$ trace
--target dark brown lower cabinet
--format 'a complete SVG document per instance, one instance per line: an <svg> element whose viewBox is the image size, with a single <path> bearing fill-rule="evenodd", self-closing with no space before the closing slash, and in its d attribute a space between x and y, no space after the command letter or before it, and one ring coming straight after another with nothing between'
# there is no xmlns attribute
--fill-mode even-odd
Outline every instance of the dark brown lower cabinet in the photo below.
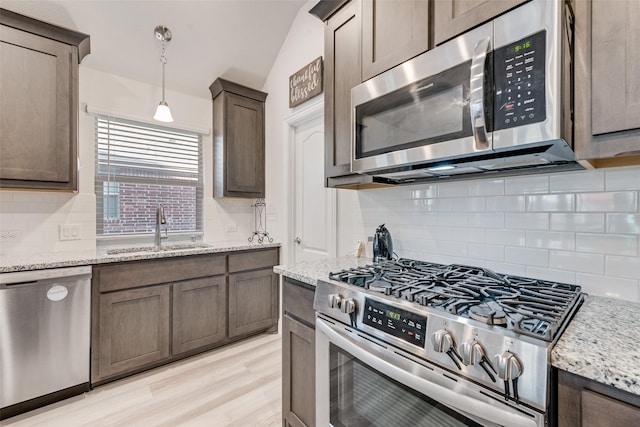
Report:
<svg viewBox="0 0 640 427"><path fill-rule="evenodd" d="M224 276L216 276L196 279L180 282L173 284L172 353L177 354L220 342L226 338L226 321L227 317L226 300L226 281Z"/></svg>
<svg viewBox="0 0 640 427"><path fill-rule="evenodd" d="M282 371L283 381L282 390L283 426L288 427L310 427L315 426L315 416L316 412L315 403L315 337L313 301L315 291L314 287L297 281L285 278L283 284L282 358Z"/></svg>
<svg viewBox="0 0 640 427"><path fill-rule="evenodd" d="M272 272L272 268L233 274L229 274L229 337L234 337L277 326L279 301L278 286L278 276Z"/></svg>
<svg viewBox="0 0 640 427"><path fill-rule="evenodd" d="M99 323L100 333L98 372L98 377L107 377L119 374L169 357L170 351L169 341L170 323L169 317L170 309L170 288L166 286L154 286L146 288L120 291L103 295L100 299L100 310Z"/></svg>
<svg viewBox="0 0 640 427"><path fill-rule="evenodd" d="M91 385L95 386L230 343L258 333L277 331L279 304L278 277L271 270L279 261L279 248L268 248L225 254L206 254L163 259L134 261L94 266L92 282Z"/></svg>
<svg viewBox="0 0 640 427"><path fill-rule="evenodd" d="M640 396L630 393L563 371L558 371L558 427L636 427L640 425Z"/></svg>

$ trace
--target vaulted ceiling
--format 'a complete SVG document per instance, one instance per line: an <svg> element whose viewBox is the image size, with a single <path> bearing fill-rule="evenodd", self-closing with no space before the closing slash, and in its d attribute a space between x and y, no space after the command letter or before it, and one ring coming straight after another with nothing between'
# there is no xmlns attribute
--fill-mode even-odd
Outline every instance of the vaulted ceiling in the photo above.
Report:
<svg viewBox="0 0 640 427"><path fill-rule="evenodd" d="M218 76L258 89L262 87L293 21L298 11L307 0L34 0L0 0L0 7L38 19L91 35L91 53L82 62L83 66L157 85L161 85L161 42L154 37L154 28L158 25L168 26L174 37L166 46L166 85L168 90L174 90L205 98L210 98L208 87Z"/></svg>

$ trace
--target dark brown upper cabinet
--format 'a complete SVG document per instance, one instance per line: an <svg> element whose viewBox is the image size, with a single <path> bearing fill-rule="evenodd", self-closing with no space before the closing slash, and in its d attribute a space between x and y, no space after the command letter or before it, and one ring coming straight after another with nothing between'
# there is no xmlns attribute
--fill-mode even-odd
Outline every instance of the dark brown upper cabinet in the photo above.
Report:
<svg viewBox="0 0 640 427"><path fill-rule="evenodd" d="M0 103L0 188L78 191L78 64L90 51L90 40L88 35L62 28L0 8Z"/></svg>
<svg viewBox="0 0 640 427"><path fill-rule="evenodd" d="M228 197L261 198L265 196L265 101L268 94L219 78L210 85L213 102L214 171L214 197Z"/></svg>
<svg viewBox="0 0 640 427"><path fill-rule="evenodd" d="M595 167L635 164L640 164L640 86L638 82L640 71L640 50L637 45L640 38L640 26L636 25L640 18L640 3L636 0L626 0L610 2L585 0L574 2L575 20L575 149L578 159L591 161Z"/></svg>
<svg viewBox="0 0 640 427"><path fill-rule="evenodd" d="M434 18L433 23L435 44L438 45L507 11L529 0L434 0Z"/></svg>
<svg viewBox="0 0 640 427"><path fill-rule="evenodd" d="M429 0L362 0L362 80L364 81L428 50L429 46Z"/></svg>

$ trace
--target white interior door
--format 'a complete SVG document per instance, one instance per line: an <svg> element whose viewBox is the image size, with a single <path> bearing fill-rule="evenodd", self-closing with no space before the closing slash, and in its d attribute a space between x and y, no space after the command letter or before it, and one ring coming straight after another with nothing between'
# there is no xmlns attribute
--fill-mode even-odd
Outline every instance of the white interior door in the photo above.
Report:
<svg viewBox="0 0 640 427"><path fill-rule="evenodd" d="M319 116L298 124L293 128L294 174L293 190L294 196L293 235L293 262L310 261L335 256L335 232L333 223L335 216L335 190L324 188L324 126L323 117Z"/></svg>

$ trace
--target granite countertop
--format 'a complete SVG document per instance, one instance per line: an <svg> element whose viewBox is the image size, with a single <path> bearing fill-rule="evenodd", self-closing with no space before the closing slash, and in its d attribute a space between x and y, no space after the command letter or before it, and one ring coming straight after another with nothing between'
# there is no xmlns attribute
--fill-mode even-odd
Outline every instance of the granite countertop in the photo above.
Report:
<svg viewBox="0 0 640 427"><path fill-rule="evenodd" d="M551 355L552 365L557 368L640 396L640 350L638 346L640 339L640 304L616 299L592 296L587 296L584 302L553 349ZM370 258L342 257L299 263L292 265L280 265L273 268L275 273L315 286L319 278L327 278L329 273L370 263Z"/></svg>
<svg viewBox="0 0 640 427"><path fill-rule="evenodd" d="M554 367L640 396L640 350L638 346L640 339L640 304L616 299L589 296L571 322L552 351L551 360Z"/></svg>
<svg viewBox="0 0 640 427"><path fill-rule="evenodd" d="M0 273L78 266L163 258L248 250L254 250L275 247L279 247L280 243L266 244L249 244L245 242L236 243L212 244L199 242L194 244L165 244L161 251L153 251L150 246L127 247L112 247L99 250L72 252L50 253L35 254L16 256L6 256L0 257Z"/></svg>
<svg viewBox="0 0 640 427"><path fill-rule="evenodd" d="M318 279L327 278L330 272L335 272L346 269L361 266L372 263L371 258L358 258L354 256L345 256L347 257L322 259L315 261L307 261L298 263L291 265L278 265L273 268L274 272L283 276L311 285L316 286Z"/></svg>

